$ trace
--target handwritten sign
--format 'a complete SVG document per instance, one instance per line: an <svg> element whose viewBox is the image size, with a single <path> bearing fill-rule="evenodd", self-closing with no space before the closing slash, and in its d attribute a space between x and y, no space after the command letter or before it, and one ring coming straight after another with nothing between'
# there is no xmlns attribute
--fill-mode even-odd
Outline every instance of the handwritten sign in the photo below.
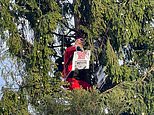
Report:
<svg viewBox="0 0 154 115"><path fill-rule="evenodd" d="M84 51L80 52L82 51L78 51L74 52L73 61L72 70L73 72L76 68L80 70L81 69L89 69L89 65L90 57L91 53L90 50L86 50Z"/></svg>

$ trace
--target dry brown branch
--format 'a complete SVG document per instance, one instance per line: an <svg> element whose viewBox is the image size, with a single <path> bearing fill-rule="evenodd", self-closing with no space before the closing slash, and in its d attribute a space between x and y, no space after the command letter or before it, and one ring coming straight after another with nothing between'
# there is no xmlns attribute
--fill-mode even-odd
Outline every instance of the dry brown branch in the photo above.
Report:
<svg viewBox="0 0 154 115"><path fill-rule="evenodd" d="M149 73L152 73L150 72L154 71L154 67L152 67L148 70L150 71L145 72L145 74L144 74L142 79L140 80L143 82L145 80Z"/></svg>

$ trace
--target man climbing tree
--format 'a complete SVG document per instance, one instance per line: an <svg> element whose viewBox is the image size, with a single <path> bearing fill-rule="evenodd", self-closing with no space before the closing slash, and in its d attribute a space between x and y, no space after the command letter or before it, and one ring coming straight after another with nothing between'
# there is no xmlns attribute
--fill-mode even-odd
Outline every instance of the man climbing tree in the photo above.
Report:
<svg viewBox="0 0 154 115"><path fill-rule="evenodd" d="M67 48L64 54L64 65L63 76L66 80L67 81L70 83L69 89L71 90L74 89L80 89L81 87L85 89L89 88L88 89L91 87L89 83L85 82L83 77L86 77L86 75L81 73L83 73L83 70L79 70L77 69L74 71L72 71L72 64L73 56L75 51L83 51L84 39L82 38L77 38L75 42L75 45L71 46Z"/></svg>

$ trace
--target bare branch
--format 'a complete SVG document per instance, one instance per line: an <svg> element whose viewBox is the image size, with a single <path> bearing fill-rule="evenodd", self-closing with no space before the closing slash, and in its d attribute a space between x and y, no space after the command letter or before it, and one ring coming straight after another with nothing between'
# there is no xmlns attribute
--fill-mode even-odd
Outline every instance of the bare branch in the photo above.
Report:
<svg viewBox="0 0 154 115"><path fill-rule="evenodd" d="M147 76L148 78L148 74L152 72L153 70L154 72L154 67L151 67L149 71L148 71L144 74L142 80L141 78L142 83L146 78Z"/></svg>
<svg viewBox="0 0 154 115"><path fill-rule="evenodd" d="M69 37L67 38L71 37L75 38L75 36L74 35L70 36L69 35L59 34L55 32L51 32L51 34L53 34L57 36L65 37Z"/></svg>

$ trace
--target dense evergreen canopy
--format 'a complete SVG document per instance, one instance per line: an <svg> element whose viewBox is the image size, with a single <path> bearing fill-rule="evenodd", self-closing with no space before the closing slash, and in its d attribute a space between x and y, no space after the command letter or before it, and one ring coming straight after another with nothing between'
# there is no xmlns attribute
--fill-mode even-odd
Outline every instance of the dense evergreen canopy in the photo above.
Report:
<svg viewBox="0 0 154 115"><path fill-rule="evenodd" d="M153 0L73 0L72 2L65 0L0 0L0 37L1 43L6 43L6 48L3 48L4 44L0 47L0 56L1 76L5 78L6 84L1 90L2 96L0 100L0 114L8 115L11 114L22 114L27 115L31 113L34 114L54 115L69 114L91 114L117 114L115 115L124 114L147 114L151 115L154 114L154 44L154 16L154 4ZM95 75L99 67L102 67L106 76L104 87L100 89L97 89L97 85L93 81L94 89L91 91L79 90L71 92L60 87L67 84L60 80L61 72L62 71L58 70L57 59L62 59L65 46L72 44L73 39L80 36L86 40L85 49L90 49L92 53L90 64L91 68L89 69L90 77ZM3 66L4 62L9 59L11 60L9 65L16 65L15 68ZM16 87L12 87L14 83ZM20 83L18 82L19 78L20 77ZM11 83L9 82L11 78Z"/></svg>

